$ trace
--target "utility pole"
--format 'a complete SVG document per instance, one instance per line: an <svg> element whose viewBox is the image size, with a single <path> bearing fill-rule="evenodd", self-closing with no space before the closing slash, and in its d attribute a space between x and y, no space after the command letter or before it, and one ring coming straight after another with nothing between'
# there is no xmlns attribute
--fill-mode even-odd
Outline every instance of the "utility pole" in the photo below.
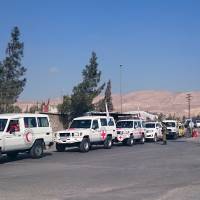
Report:
<svg viewBox="0 0 200 200"><path fill-rule="evenodd" d="M120 100L121 114L122 112L122 66L124 65L120 65Z"/></svg>
<svg viewBox="0 0 200 200"><path fill-rule="evenodd" d="M186 99L188 103L188 117L190 120L191 112L190 114L191 104L191 99L192 97L190 93L189 92L186 96Z"/></svg>

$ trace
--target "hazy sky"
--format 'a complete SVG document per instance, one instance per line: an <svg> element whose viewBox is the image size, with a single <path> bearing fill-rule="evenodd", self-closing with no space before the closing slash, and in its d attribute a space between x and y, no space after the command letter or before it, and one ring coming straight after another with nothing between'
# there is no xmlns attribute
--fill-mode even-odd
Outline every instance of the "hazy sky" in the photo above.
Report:
<svg viewBox="0 0 200 200"><path fill-rule="evenodd" d="M25 44L23 64L28 69L27 74L27 84L23 93L20 98L26 100L32 99L37 100L57 97L63 94L70 94L74 85L81 81L81 72L89 60L92 51L96 51L98 58L99 68L102 72L102 81L108 81L110 78L112 82L113 93L119 93L119 65L123 64L122 77L123 93L139 90L158 90L183 91L200 90L200 1L196 0L120 0L4 0L0 0L0 60L3 60L5 49L10 37L10 31L15 26L19 26L21 33L21 39Z"/></svg>

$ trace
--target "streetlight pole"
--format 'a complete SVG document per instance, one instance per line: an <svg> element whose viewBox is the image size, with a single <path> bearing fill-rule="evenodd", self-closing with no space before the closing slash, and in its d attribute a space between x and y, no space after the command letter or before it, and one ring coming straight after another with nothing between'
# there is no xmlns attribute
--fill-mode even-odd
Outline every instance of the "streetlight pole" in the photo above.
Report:
<svg viewBox="0 0 200 200"><path fill-rule="evenodd" d="M124 65L120 65L120 100L121 112L122 114L122 66Z"/></svg>

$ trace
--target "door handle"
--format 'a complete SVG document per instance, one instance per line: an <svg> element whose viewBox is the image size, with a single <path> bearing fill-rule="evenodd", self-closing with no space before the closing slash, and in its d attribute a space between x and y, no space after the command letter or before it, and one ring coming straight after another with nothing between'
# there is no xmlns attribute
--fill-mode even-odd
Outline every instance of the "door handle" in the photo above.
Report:
<svg viewBox="0 0 200 200"><path fill-rule="evenodd" d="M46 132L46 135L50 135L49 131L47 134Z"/></svg>

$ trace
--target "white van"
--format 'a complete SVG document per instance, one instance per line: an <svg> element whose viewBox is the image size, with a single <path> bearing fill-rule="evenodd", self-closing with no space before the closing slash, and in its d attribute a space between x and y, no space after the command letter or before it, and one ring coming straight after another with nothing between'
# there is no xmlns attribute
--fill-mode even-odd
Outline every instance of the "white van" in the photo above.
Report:
<svg viewBox="0 0 200 200"><path fill-rule="evenodd" d="M11 158L15 158L19 152L29 152L32 158L38 158L42 157L43 153L43 149L47 146L53 145L53 136L52 129L50 124L48 115L40 114L30 114L0 114L0 154L7 154L7 156Z"/></svg>

